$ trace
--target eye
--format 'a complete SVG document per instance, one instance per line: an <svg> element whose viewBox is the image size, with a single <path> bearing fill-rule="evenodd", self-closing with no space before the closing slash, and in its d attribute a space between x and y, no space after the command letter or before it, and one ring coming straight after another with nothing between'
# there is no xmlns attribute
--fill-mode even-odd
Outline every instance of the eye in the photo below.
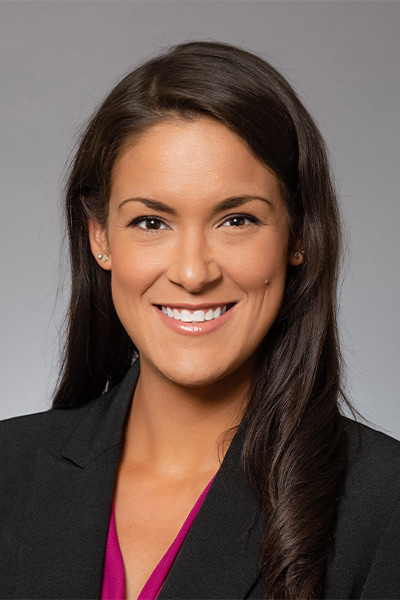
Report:
<svg viewBox="0 0 400 600"><path fill-rule="evenodd" d="M130 222L128 226L135 227L149 231L156 231L164 229L168 229L168 227L160 218L156 217L147 216L145 217L139 217Z"/></svg>
<svg viewBox="0 0 400 600"><path fill-rule="evenodd" d="M237 228L245 226L251 224L255 224L259 223L259 219L251 215L240 214L238 215L233 215L227 218L222 224L223 227L228 226Z"/></svg>

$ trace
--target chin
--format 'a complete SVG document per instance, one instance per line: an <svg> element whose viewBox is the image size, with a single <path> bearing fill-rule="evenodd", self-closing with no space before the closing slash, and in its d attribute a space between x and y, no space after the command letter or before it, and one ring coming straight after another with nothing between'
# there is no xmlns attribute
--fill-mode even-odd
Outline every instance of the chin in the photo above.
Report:
<svg viewBox="0 0 400 600"><path fill-rule="evenodd" d="M172 366L171 361L164 365L153 362L153 367L167 379L176 385L193 389L197 388L210 386L221 381L239 369L243 361L235 361L228 364L214 360L190 360L176 360L176 367Z"/></svg>
<svg viewBox="0 0 400 600"><path fill-rule="evenodd" d="M168 369L167 371L163 370L162 373L167 379L179 386L190 388L198 388L208 386L222 379L226 376L226 372L217 372L208 370L184 368L185 369L174 370Z"/></svg>

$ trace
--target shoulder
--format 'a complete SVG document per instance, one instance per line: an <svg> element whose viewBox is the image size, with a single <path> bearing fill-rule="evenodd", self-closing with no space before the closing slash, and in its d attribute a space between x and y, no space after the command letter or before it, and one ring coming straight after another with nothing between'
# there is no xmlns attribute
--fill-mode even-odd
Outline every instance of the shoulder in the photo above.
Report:
<svg viewBox="0 0 400 600"><path fill-rule="evenodd" d="M375 548L378 541L384 533L391 519L400 536L400 521L399 517L400 495L400 442L389 436L364 425L346 419L345 426L348 442L348 453L346 473L341 497L338 509L338 536L342 528L347 540L358 541L364 545L364 551L369 544L371 550Z"/></svg>
<svg viewBox="0 0 400 600"><path fill-rule="evenodd" d="M56 445L58 446L67 439L73 429L78 423L88 408L88 404L77 408L59 409L53 409L43 412L11 418L6 420L0 421L0 450L3 457L5 452L26 453L41 445L50 448Z"/></svg>
<svg viewBox="0 0 400 600"><path fill-rule="evenodd" d="M43 476L43 472L38 472L41 455L53 456L62 470L64 460L62 456L63 449L71 445L71 441L81 437L90 445L96 438L96 434L101 428L101 420L113 404L112 400L114 393L110 391L99 398L77 407L51 409L44 412L12 418L0 422L0 530L3 524L17 509L23 507L30 493L32 482L35 478ZM80 431L85 424L84 431Z"/></svg>
<svg viewBox="0 0 400 600"><path fill-rule="evenodd" d="M45 412L8 419L0 422L0 535L2 544L19 535L19 525L14 524L21 522L21 513L30 494L32 478L36 468L38 451L43 447L51 453L56 455L57 450L68 437L78 421L83 409L69 409L67 410L50 410Z"/></svg>
<svg viewBox="0 0 400 600"><path fill-rule="evenodd" d="M398 497L400 493L400 441L363 424L355 422L346 418L344 423L348 446L348 462L345 488L349 494L352 489L357 489L365 494L385 493L386 498L389 496Z"/></svg>
<svg viewBox="0 0 400 600"><path fill-rule="evenodd" d="M44 448L50 452L56 451L64 445L82 421L84 419L94 424L94 429L110 410L114 399L121 392L125 394L130 391L137 378L137 369L132 368L119 383L96 399L90 400L80 405L63 408L52 408L46 411L12 418L0 421L0 456L4 456L4 452L28 453L38 447Z"/></svg>
<svg viewBox="0 0 400 600"><path fill-rule="evenodd" d="M3 497L11 494L11 487L24 486L27 478L34 467L35 458L39 449L59 457L65 447L81 449L90 454L91 443L96 451L96 444L105 445L120 437L126 409L132 399L132 392L138 376L138 367L133 366L119 383L98 398L89 401L77 407L58 408L39 413L17 417L0 421L0 482L9 481L12 486L2 486Z"/></svg>
<svg viewBox="0 0 400 600"><path fill-rule="evenodd" d="M326 597L333 598L400 598L400 583L396 574L398 570L398 557L400 553L400 442L367 426L345 419L345 429L348 445L347 465L341 495L338 501L337 520L334 541L334 551L328 563Z"/></svg>
<svg viewBox="0 0 400 600"><path fill-rule="evenodd" d="M343 488L338 511L339 523L347 527L351 526L360 532L360 538L365 533L365 540L372 540L381 534L395 510L399 508L400 496L400 442L385 434L359 423L346 419L345 424L348 445L347 456L347 465ZM400 520L398 526L400 530Z"/></svg>
<svg viewBox="0 0 400 600"><path fill-rule="evenodd" d="M16 417L0 421L0 480L4 481L8 479L17 485L18 481L23 482L33 468L37 449L43 449L52 454L57 455L59 451L70 438L83 419L95 419L99 410L110 400L111 392L77 407L50 409L43 412Z"/></svg>
<svg viewBox="0 0 400 600"><path fill-rule="evenodd" d="M6 504L25 492L34 470L37 452L40 447L51 453L57 453L57 449L62 447L78 424L88 407L80 407L68 409L52 409L44 412L12 418L0 422L0 479L1 483L0 506L5 509L4 503Z"/></svg>

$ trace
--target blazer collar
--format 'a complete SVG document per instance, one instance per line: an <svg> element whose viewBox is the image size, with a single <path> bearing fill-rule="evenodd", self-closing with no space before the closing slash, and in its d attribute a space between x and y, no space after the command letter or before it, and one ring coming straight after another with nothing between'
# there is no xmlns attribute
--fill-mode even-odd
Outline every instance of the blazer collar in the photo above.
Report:
<svg viewBox="0 0 400 600"><path fill-rule="evenodd" d="M125 420L127 416L140 372L140 364L138 358L119 384L95 401L90 403L88 408L69 438L60 451L61 456L84 468L105 451L120 444L122 440Z"/></svg>

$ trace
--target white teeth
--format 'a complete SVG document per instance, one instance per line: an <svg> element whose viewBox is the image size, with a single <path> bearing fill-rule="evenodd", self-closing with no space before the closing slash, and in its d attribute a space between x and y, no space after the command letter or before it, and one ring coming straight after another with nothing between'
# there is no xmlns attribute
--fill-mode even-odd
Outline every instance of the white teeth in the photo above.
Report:
<svg viewBox="0 0 400 600"><path fill-rule="evenodd" d="M210 321L218 318L227 311L227 306L225 305L222 307L218 307L214 310L210 308L206 313L204 310L197 310L193 312L193 313L186 309L180 310L176 309L166 306L162 306L161 309L164 314L171 318L182 321L187 323L194 322L199 322Z"/></svg>
<svg viewBox="0 0 400 600"><path fill-rule="evenodd" d="M187 310L182 310L181 313L181 320L185 322L192 322L193 320L191 313Z"/></svg>
<svg viewBox="0 0 400 600"><path fill-rule="evenodd" d="M204 322L205 318L205 314L204 311L200 310L196 311L195 311L192 317L193 322Z"/></svg>

